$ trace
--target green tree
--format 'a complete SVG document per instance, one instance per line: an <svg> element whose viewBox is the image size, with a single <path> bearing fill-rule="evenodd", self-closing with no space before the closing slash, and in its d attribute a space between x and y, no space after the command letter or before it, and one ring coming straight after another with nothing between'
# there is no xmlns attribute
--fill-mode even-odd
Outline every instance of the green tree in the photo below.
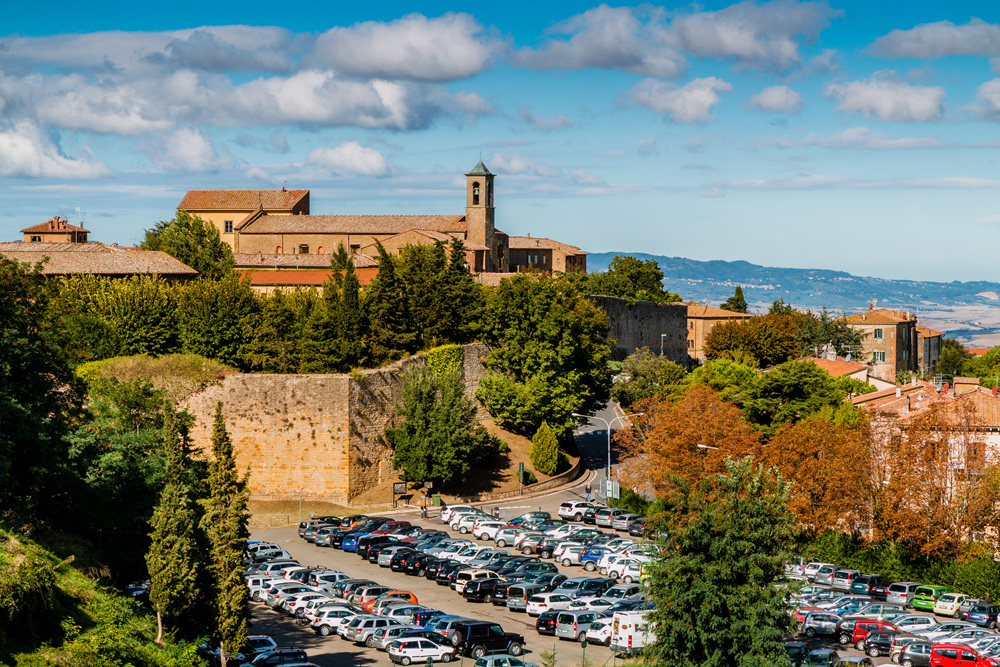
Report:
<svg viewBox="0 0 1000 667"><path fill-rule="evenodd" d="M864 335L861 331L849 326L843 317L835 318L824 307L818 315L808 311L804 313L798 313L798 325L795 334L795 339L798 346L800 355L805 356L815 355L825 345L832 344L835 350L842 356L846 356L849 351L853 351L856 357L860 353Z"/></svg>
<svg viewBox="0 0 1000 667"><path fill-rule="evenodd" d="M480 325L480 339L492 347L485 364L492 374L482 379L477 395L490 413L501 425L532 435L544 421L559 435L572 428L575 421L572 412L586 412L605 402L609 394L607 364L609 353L607 315L583 297L569 282L525 275L502 279L499 286L489 294Z"/></svg>
<svg viewBox="0 0 1000 667"><path fill-rule="evenodd" d="M790 316L796 314L797 311L789 304L785 303L783 298L772 302L767 314L772 315L785 315Z"/></svg>
<svg viewBox="0 0 1000 667"><path fill-rule="evenodd" d="M461 481L476 464L486 460L496 452L496 442L476 419L476 405L465 395L460 366L451 367L437 374L428 366L414 366L403 376L402 401L396 411L403 419L400 427L386 429L385 438L394 450L394 468L405 472L406 479L425 482L430 481L446 488Z"/></svg>
<svg viewBox="0 0 1000 667"><path fill-rule="evenodd" d="M70 369L65 351L67 336L47 314L52 289L40 273L40 265L31 266L8 260L0 256L0 426L0 508L22 520L32 522L50 516L48 510L63 512L71 504L65 493L69 490L66 447L62 437L66 427L66 415L74 412L80 401L80 385Z"/></svg>
<svg viewBox="0 0 1000 667"><path fill-rule="evenodd" d="M936 372L942 375L949 380L955 376L963 376L966 370L966 366L974 359L974 355L966 350L962 343L955 339L943 338L941 351L936 368Z"/></svg>
<svg viewBox="0 0 1000 667"><path fill-rule="evenodd" d="M121 279L101 278L92 303L106 325L114 344L114 356L126 356L136 354L156 356L179 351L177 304L174 289L160 275L142 275Z"/></svg>
<svg viewBox="0 0 1000 667"><path fill-rule="evenodd" d="M246 347L260 315L260 306L248 280L242 280L234 272L217 280L200 279L184 285L181 289L177 312L182 340L185 351L207 357L245 370L251 367L249 360L251 354Z"/></svg>
<svg viewBox="0 0 1000 667"><path fill-rule="evenodd" d="M631 301L640 300L647 300L660 303L678 302L682 300L678 294L666 291L663 287L662 281L664 276L656 260L650 259L644 261L627 255L619 255L612 259L607 271L588 274L582 274L572 277L581 291L588 294L612 296L626 299Z"/></svg>
<svg viewBox="0 0 1000 667"><path fill-rule="evenodd" d="M150 600L157 617L157 643L163 643L164 626L163 616L179 617L194 603L197 595L198 569L197 543L195 535L196 521L188 488L184 478L184 458L180 436L174 422L172 411L168 411L162 431L166 456L166 481L150 522L152 528L150 549L145 557L151 583Z"/></svg>
<svg viewBox="0 0 1000 667"><path fill-rule="evenodd" d="M303 344L306 339L305 327L312 311L320 301L315 290L301 290L288 293L283 290L277 290L259 299L260 310L258 319L252 329L251 336L241 354L250 370L274 373L296 373L300 371Z"/></svg>
<svg viewBox="0 0 1000 667"><path fill-rule="evenodd" d="M557 437L547 423L543 422L536 432L532 439L532 446L529 453L530 460L535 469L546 475L554 475L558 471L560 450Z"/></svg>
<svg viewBox="0 0 1000 667"><path fill-rule="evenodd" d="M200 217L179 209L172 220L157 222L153 228L145 231L145 238L140 247L144 250L152 250L165 252L198 272L201 278L217 279L232 273L234 263L231 249L221 238L218 229L210 222L205 221Z"/></svg>
<svg viewBox="0 0 1000 667"><path fill-rule="evenodd" d="M641 400L658 396L666 396L683 380L685 373L681 366L653 352L646 346L635 351L625 359L622 365L622 377L615 382L611 389L611 397L626 409Z"/></svg>
<svg viewBox="0 0 1000 667"><path fill-rule="evenodd" d="M214 634L220 643L221 666L226 667L228 655L235 655L246 646L250 616L248 590L243 579L242 558L249 535L248 526L249 518L247 480L239 476L231 440L225 426L221 401L216 407L212 438L213 459L209 465L208 486L209 495L203 502L204 512L200 527L207 537L210 545L209 563L213 586L211 603L214 613Z"/></svg>
<svg viewBox="0 0 1000 667"><path fill-rule="evenodd" d="M365 345L367 335L365 317L360 300L360 283L351 260L344 271L339 284L337 303L334 312L339 356L344 371L362 364L367 360Z"/></svg>
<svg viewBox="0 0 1000 667"><path fill-rule="evenodd" d="M707 359L734 358L739 355L747 355L755 360L763 369L798 357L798 347L795 340L796 318L782 315L766 315L716 324L705 338L705 351Z"/></svg>
<svg viewBox="0 0 1000 667"><path fill-rule="evenodd" d="M364 305L370 323L368 346L374 363L381 363L399 358L408 353L416 351L417 338L402 285L397 276L397 259L384 250L381 244L377 242L379 272L366 289L364 295Z"/></svg>
<svg viewBox="0 0 1000 667"><path fill-rule="evenodd" d="M734 292L734 296L720 304L720 308L733 312L742 313L749 313L748 307L743 294L742 287L737 285Z"/></svg>
<svg viewBox="0 0 1000 667"><path fill-rule="evenodd" d="M354 265L353 259L344 244L342 242L338 244L336 251L331 255L331 268L335 271L343 271Z"/></svg>
<svg viewBox="0 0 1000 667"><path fill-rule="evenodd" d="M660 521L668 536L661 542L663 556L645 569L650 579L649 594L656 605L649 619L656 629L656 640L645 652L650 664L675 667L771 667L789 664L783 637L792 629L793 620L786 610L784 589L777 586L783 575L783 565L797 537L797 520L788 507L790 486L775 468L765 469L748 457L738 461L727 459L725 473L708 476L692 487L680 481L677 493L667 500L665 518Z"/></svg>

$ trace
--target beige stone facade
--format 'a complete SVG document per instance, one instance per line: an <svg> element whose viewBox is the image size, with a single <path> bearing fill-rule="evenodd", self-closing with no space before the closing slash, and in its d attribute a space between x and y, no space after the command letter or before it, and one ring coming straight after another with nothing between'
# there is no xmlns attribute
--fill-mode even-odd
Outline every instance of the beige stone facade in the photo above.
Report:
<svg viewBox="0 0 1000 667"><path fill-rule="evenodd" d="M407 367L425 362L420 354L384 368L364 371L357 375L289 375L245 374L231 375L180 402L196 419L190 435L195 448L209 449L216 403L221 401L228 431L232 439L238 468L250 471L249 484L254 500L292 500L302 498L343 504L360 494L394 477L391 449L383 442L384 429L397 418L395 407L401 400L401 377ZM486 371L482 362L488 352L483 345L471 344L464 347L463 374L467 395L473 395Z"/></svg>
<svg viewBox="0 0 1000 667"><path fill-rule="evenodd" d="M73 225L63 218L56 216L46 222L20 230L23 235L23 242L28 243L87 243L89 231L82 227Z"/></svg>
<svg viewBox="0 0 1000 667"><path fill-rule="evenodd" d="M749 314L739 313L697 303L688 303L687 308L687 336L688 356L697 361L702 361L706 360L705 351L705 341L712 328L718 324L752 318Z"/></svg>
<svg viewBox="0 0 1000 667"><path fill-rule="evenodd" d="M918 369L920 373L926 375L935 373L937 364L939 360L942 346L943 333L921 326L917 326L917 359Z"/></svg>
<svg viewBox="0 0 1000 667"><path fill-rule="evenodd" d="M547 273L555 273L586 272L586 262L587 254L577 247L550 239L527 236L513 236L509 238L510 256L510 271L518 271L524 269L530 269L543 271Z"/></svg>
<svg viewBox="0 0 1000 667"><path fill-rule="evenodd" d="M845 320L848 325L863 334L861 351L857 358L873 367L873 375L887 381L894 382L898 374L905 371L918 372L916 316L908 311L900 311L873 308L863 312L849 316Z"/></svg>
<svg viewBox="0 0 1000 667"><path fill-rule="evenodd" d="M194 214L211 223L219 230L220 236L235 252L239 252L236 230L252 216L262 213L268 215L309 215L309 190L288 190L284 189L278 190L190 190L178 205L178 209Z"/></svg>

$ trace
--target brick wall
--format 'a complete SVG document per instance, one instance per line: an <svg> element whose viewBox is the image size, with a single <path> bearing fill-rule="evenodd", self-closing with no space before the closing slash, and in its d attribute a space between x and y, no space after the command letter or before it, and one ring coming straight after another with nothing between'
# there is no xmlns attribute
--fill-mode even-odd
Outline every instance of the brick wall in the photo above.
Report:
<svg viewBox="0 0 1000 667"><path fill-rule="evenodd" d="M683 366L688 366L687 331L687 306L683 304L659 304L647 301L637 301L634 306L620 298L604 296L588 295L588 299L603 309L609 317L609 338L617 341L611 352L612 360L622 360L640 347L649 347L655 354L660 352L661 334L667 334L662 339L664 356Z"/></svg>
<svg viewBox="0 0 1000 667"><path fill-rule="evenodd" d="M195 447L209 448L216 401L221 401L239 467L250 470L251 497L262 500L290 500L299 498L342 503L392 477L391 452L382 439L383 430L395 419L395 407L401 399L401 377L406 368L423 362L421 354L382 368L362 372L357 380L349 374L313 375L242 374L229 376L184 400L181 405L197 419L190 435ZM488 351L482 344L465 345L463 376L469 396L473 395L486 371L481 361Z"/></svg>

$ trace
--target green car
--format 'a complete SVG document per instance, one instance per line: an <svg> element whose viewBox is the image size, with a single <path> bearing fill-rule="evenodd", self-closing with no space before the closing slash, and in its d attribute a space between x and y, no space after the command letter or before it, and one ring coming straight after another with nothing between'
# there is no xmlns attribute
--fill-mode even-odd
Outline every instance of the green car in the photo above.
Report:
<svg viewBox="0 0 1000 667"><path fill-rule="evenodd" d="M934 605L938 597L949 592L949 588L944 586L920 586L914 592L914 596L912 604L913 608L921 610L933 612Z"/></svg>

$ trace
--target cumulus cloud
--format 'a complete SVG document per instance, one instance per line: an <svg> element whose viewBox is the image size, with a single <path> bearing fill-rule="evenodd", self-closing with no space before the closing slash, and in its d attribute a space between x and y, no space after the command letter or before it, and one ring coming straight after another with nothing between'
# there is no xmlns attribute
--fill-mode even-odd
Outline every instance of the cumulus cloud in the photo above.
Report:
<svg viewBox="0 0 1000 667"><path fill-rule="evenodd" d="M775 138L752 142L746 146L751 149L771 147L776 148L799 148L813 146L837 149L888 150L929 149L946 148L953 144L932 137L896 136L874 131L866 127L855 127L830 135L812 133L799 140Z"/></svg>
<svg viewBox="0 0 1000 667"><path fill-rule="evenodd" d="M484 36L482 27L472 16L462 13L449 13L433 20L419 14L412 14L388 23L369 21L346 28L336 27L322 34L317 41L314 56L319 62L340 71L367 77L436 82L452 81L472 76L488 68L500 45Z"/></svg>
<svg viewBox="0 0 1000 667"><path fill-rule="evenodd" d="M877 76L868 79L843 83L828 83L823 90L823 95L838 102L837 110L860 113L867 117L874 117L884 121L939 121L944 111L945 92L943 88L913 85Z"/></svg>
<svg viewBox="0 0 1000 667"><path fill-rule="evenodd" d="M48 178L91 178L109 175L110 170L101 162L89 157L74 158L65 155L61 150L55 138L42 131L36 124L22 120L5 130L0 131L0 175L7 177Z"/></svg>
<svg viewBox="0 0 1000 667"><path fill-rule="evenodd" d="M580 185L602 187L608 185L605 181L583 169L576 168L570 170L570 175L574 182Z"/></svg>
<svg viewBox="0 0 1000 667"><path fill-rule="evenodd" d="M978 87L976 97L978 104L969 106L969 110L975 113L995 119L1000 121L1000 79L994 79L984 83Z"/></svg>
<svg viewBox="0 0 1000 667"><path fill-rule="evenodd" d="M356 174L366 176L383 176L390 173L390 168L384 157L377 149L361 146L358 141L354 140L341 143L331 148L317 148L310 151L305 164L326 168L341 174Z"/></svg>
<svg viewBox="0 0 1000 667"><path fill-rule="evenodd" d="M656 112L670 117L674 122L687 123L700 123L709 121L712 108L721 101L720 92L732 92L731 84L716 77L696 78L681 87L652 79L648 79L635 86L630 92L630 96L635 102Z"/></svg>
<svg viewBox="0 0 1000 667"><path fill-rule="evenodd" d="M1000 55L1000 25L988 23L973 17L968 24L957 25L949 21L942 21L918 25L911 29L905 30L896 29L874 41L868 49L876 55L898 58L929 58L954 55Z"/></svg>
<svg viewBox="0 0 1000 667"><path fill-rule="evenodd" d="M748 105L765 111L781 113L794 113L802 109L802 99L799 93L784 85L776 85L764 89L750 98Z"/></svg>
<svg viewBox="0 0 1000 667"><path fill-rule="evenodd" d="M538 117L533 114L529 106L523 106L519 111L519 116L521 120L538 129L544 131L553 131L573 126L573 122L564 115L560 115L550 118Z"/></svg>
<svg viewBox="0 0 1000 667"><path fill-rule="evenodd" d="M801 38L812 39L831 23L832 19L841 15L843 11L831 9L826 2L797 2L793 0L779 0L763 3L747 0L714 12L701 12L676 18L671 25L671 39L683 50L695 56L735 60L742 68L786 70L800 65L803 60L798 46Z"/></svg>
<svg viewBox="0 0 1000 667"><path fill-rule="evenodd" d="M234 162L227 148L217 149L212 140L196 127L181 127L168 136L147 147L147 152L151 154L157 167L182 172L213 172L232 167Z"/></svg>
<svg viewBox="0 0 1000 667"><path fill-rule="evenodd" d="M616 69L644 75L671 78L683 75L686 70L685 58L669 43L662 13L643 15L636 9L625 7L610 7L603 4L555 25L549 32L551 37L539 48L523 48L512 55L515 64L534 69L583 69L587 68Z"/></svg>
<svg viewBox="0 0 1000 667"><path fill-rule="evenodd" d="M496 152L490 159L491 169L497 173L509 175L533 175L548 178L555 176L556 172L532 158L513 152Z"/></svg>

